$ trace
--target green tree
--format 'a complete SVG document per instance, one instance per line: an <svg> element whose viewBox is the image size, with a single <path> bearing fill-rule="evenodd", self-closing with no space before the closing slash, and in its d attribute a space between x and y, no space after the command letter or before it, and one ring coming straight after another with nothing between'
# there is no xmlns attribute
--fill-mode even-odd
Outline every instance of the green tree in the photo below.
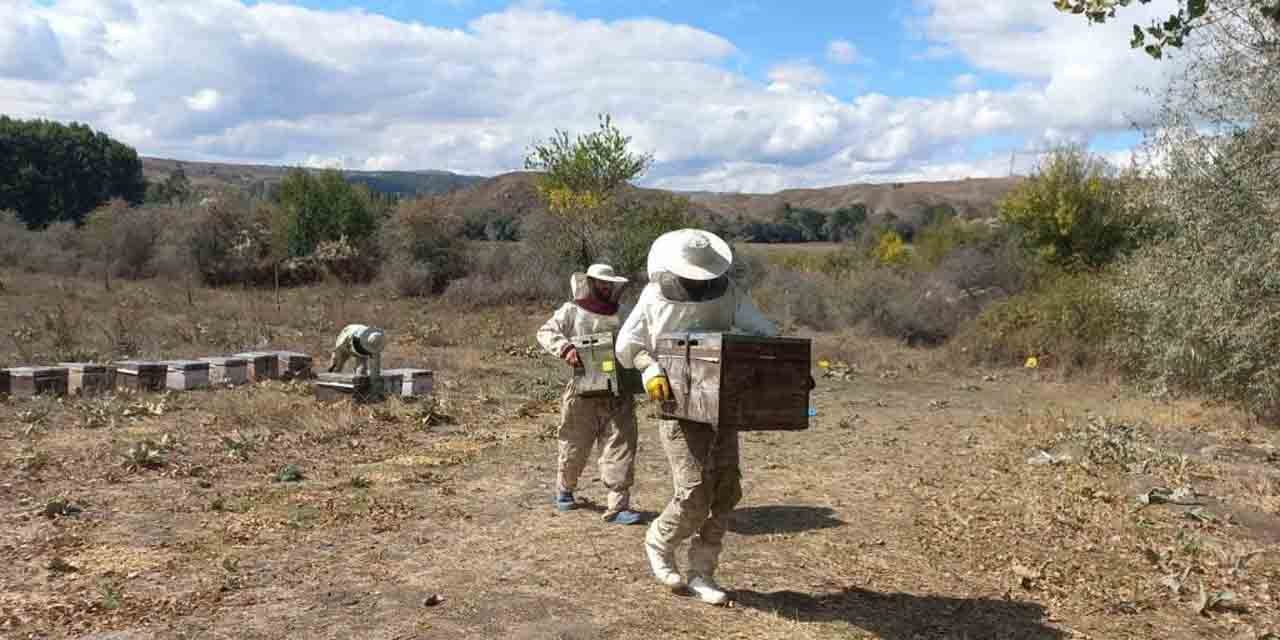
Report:
<svg viewBox="0 0 1280 640"><path fill-rule="evenodd" d="M865 224L868 218L868 210L866 205L859 203L837 209L828 216L823 233L827 240L834 242L842 242L856 238L860 228Z"/></svg>
<svg viewBox="0 0 1280 640"><path fill-rule="evenodd" d="M164 181L149 184L146 191L146 202L174 206L181 206L189 203L196 195L181 163L175 169Z"/></svg>
<svg viewBox="0 0 1280 640"><path fill-rule="evenodd" d="M85 125L74 123L69 125L43 120L22 121L0 116L0 210L13 209L29 228L38 229L57 221L81 222L88 213L114 198L119 198L130 204L142 203L146 191L141 162L135 150Z"/></svg>
<svg viewBox="0 0 1280 640"><path fill-rule="evenodd" d="M1213 9L1223 9L1228 12L1241 9L1258 11L1259 15L1280 24L1280 0L1185 0L1178 0L1178 11L1145 27L1134 25L1130 45L1134 48L1142 48L1151 56L1158 59L1162 57L1165 48L1182 48L1193 31L1211 22ZM1102 23L1115 18L1118 10L1134 4L1134 0L1054 0L1053 5L1060 11L1083 15L1091 22ZM1153 0L1136 0L1141 4L1148 4Z"/></svg>
<svg viewBox="0 0 1280 640"><path fill-rule="evenodd" d="M612 232L624 226L627 209L618 205L618 199L631 180L636 179L648 169L653 159L651 154L637 154L629 150L631 138L622 134L613 124L608 114L600 116L598 130L572 138L568 132L557 129L552 137L543 143L535 145L525 161L526 169L543 172L538 181L538 190L546 201L550 215L563 222L557 236L560 253L583 269L600 258Z"/></svg>
<svg viewBox="0 0 1280 640"><path fill-rule="evenodd" d="M998 205L1000 220L1020 231L1025 245L1048 263L1069 268L1082 267L1095 268L1105 265L1121 254L1133 248L1140 236L1139 222L1128 215L1122 187L1113 170L1104 160L1089 154L1079 147L1069 146L1052 151L1037 172L1010 192Z"/></svg>
<svg viewBox="0 0 1280 640"><path fill-rule="evenodd" d="M345 180L338 170L324 170L317 174L301 169L293 169L281 182L275 196L276 202L284 209L290 220L288 239L289 254L294 257L303 257L312 254L320 243L326 241L337 241L345 237L349 242L357 244L370 240L378 228L380 202L362 185L353 185Z"/></svg>

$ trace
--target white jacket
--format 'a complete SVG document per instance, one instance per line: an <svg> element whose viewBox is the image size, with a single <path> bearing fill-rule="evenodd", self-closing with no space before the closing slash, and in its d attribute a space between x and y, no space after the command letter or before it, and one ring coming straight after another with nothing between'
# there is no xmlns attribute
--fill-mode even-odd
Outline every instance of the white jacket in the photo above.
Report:
<svg viewBox="0 0 1280 640"><path fill-rule="evenodd" d="M619 363L624 367L646 369L655 363L652 356L659 334L688 331L722 332L737 331L752 335L772 337L778 334L778 327L763 315L746 292L731 282L725 294L712 300L693 302L678 302L667 299L656 282L651 282L643 290L634 308L621 327L615 348ZM646 380L653 372L646 371Z"/></svg>
<svg viewBox="0 0 1280 640"><path fill-rule="evenodd" d="M581 308L574 302L568 302L556 310L553 315L538 331L536 336L539 343L546 351L556 357L563 357L572 338L597 333L615 333L629 310L623 306L617 314L609 316L594 313ZM574 301L588 295L585 277L576 277L570 280Z"/></svg>

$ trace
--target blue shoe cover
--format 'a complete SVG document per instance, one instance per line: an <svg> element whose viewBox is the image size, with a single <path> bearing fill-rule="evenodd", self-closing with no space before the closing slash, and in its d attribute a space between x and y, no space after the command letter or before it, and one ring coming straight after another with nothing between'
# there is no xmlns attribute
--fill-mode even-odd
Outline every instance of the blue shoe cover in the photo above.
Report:
<svg viewBox="0 0 1280 640"><path fill-rule="evenodd" d="M644 516L637 512L629 510L623 510L613 515L609 521L614 524L630 525L635 524L639 524L643 521Z"/></svg>
<svg viewBox="0 0 1280 640"><path fill-rule="evenodd" d="M577 505L574 496L572 492L559 492L555 498L555 505L558 510L563 511L569 511L577 508Z"/></svg>

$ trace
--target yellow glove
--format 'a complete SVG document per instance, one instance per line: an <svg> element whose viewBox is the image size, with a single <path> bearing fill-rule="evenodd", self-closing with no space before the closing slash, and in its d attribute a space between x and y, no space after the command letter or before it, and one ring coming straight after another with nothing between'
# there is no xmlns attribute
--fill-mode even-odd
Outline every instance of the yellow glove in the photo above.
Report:
<svg viewBox="0 0 1280 640"><path fill-rule="evenodd" d="M669 381L665 373L660 366L655 363L646 368L642 375L645 389L649 398L656 401L666 401L672 399L672 394Z"/></svg>

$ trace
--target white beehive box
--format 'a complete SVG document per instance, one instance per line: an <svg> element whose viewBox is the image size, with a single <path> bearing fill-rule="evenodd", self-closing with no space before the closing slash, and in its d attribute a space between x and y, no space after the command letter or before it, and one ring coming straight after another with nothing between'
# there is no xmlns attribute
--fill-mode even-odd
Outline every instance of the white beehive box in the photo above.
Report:
<svg viewBox="0 0 1280 640"><path fill-rule="evenodd" d="M167 367L166 387L172 390L183 391L210 387L210 363L201 361L185 360L165 361Z"/></svg>
<svg viewBox="0 0 1280 640"><path fill-rule="evenodd" d="M90 395L108 392L114 388L116 371L115 367L94 363L85 363L65 362L58 365L68 369L68 393L74 395Z"/></svg>
<svg viewBox="0 0 1280 640"><path fill-rule="evenodd" d="M209 363L209 381L211 385L236 386L246 384L249 380L248 361L242 358L214 356L216 357L202 357L200 361Z"/></svg>
<svg viewBox="0 0 1280 640"><path fill-rule="evenodd" d="M399 381L390 383L396 385L394 389L389 387L387 392L406 398L420 398L429 396L433 389L433 371L422 369L401 368L399 369L389 369L383 371L384 376L397 376Z"/></svg>

